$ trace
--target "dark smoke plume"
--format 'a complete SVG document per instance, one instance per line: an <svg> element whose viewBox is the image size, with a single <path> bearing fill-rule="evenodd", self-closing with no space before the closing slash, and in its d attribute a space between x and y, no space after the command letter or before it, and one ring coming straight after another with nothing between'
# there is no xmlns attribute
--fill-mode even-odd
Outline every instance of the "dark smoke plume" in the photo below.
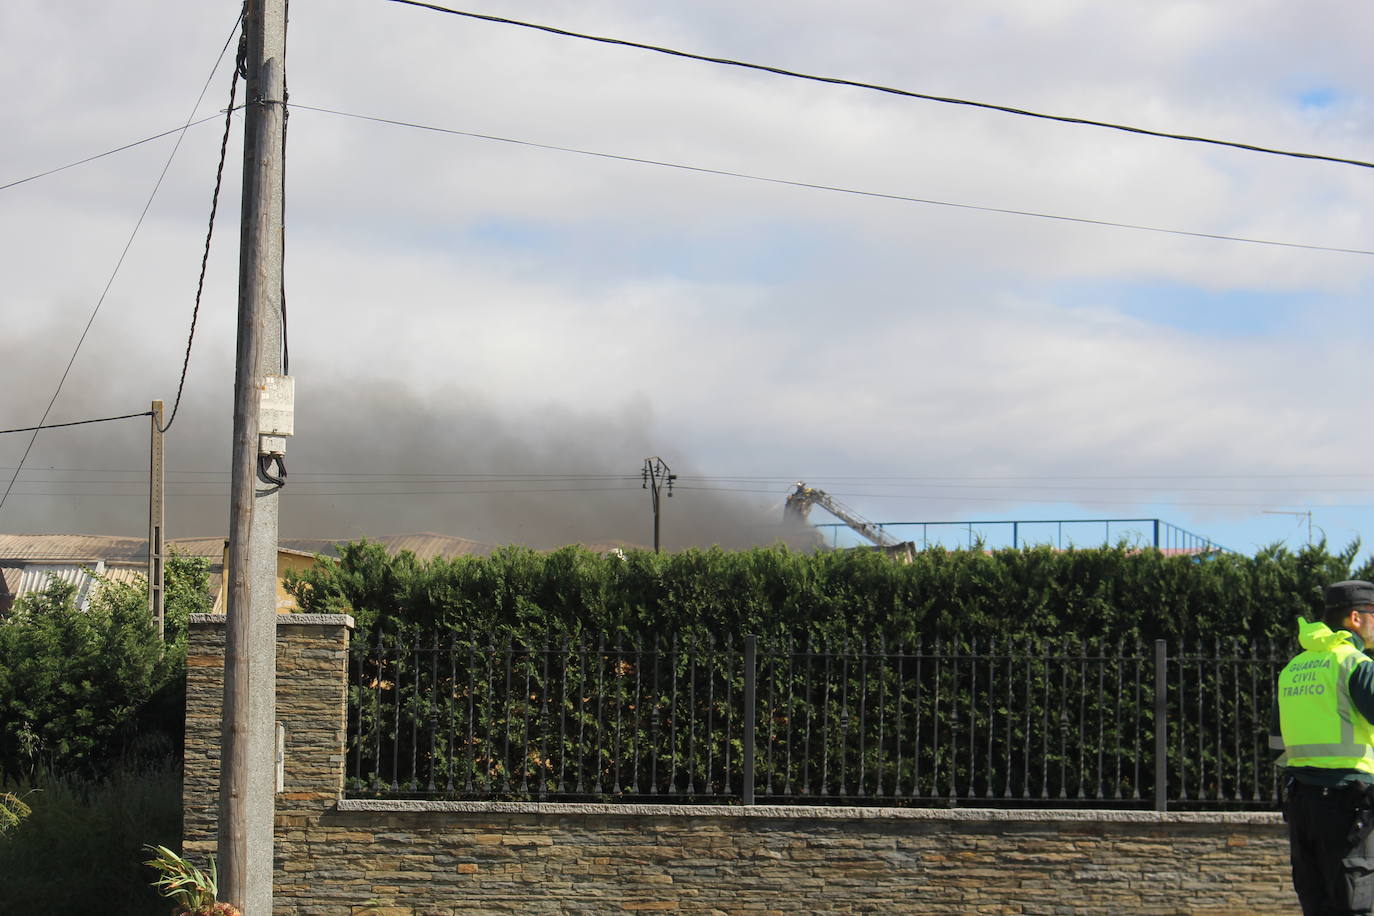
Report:
<svg viewBox="0 0 1374 916"><path fill-rule="evenodd" d="M638 478L644 457L660 455L682 476L698 472L685 448L651 439L652 418L646 408L563 410L551 407L516 414L470 391L422 395L394 382L315 377L298 379L296 435L288 444L288 484L281 503L281 536L343 539L430 531L493 544L519 543L543 549L569 544L649 546L652 542L651 499ZM0 532L143 535L146 531L148 423L141 419L41 433L11 498L0 511ZM197 365L179 416L167 438L167 537L222 536L227 533L232 394L229 366ZM662 501L661 534L664 549L717 545L732 548L785 541L799 547L814 544L810 529L783 528L780 492L776 498L680 488ZM70 379L49 422L145 410L153 396L170 400L174 391L150 393L128 360L103 357L94 348ZM43 354L5 346L3 378L11 387L24 380L44 401L8 399L0 420L6 427L34 424L56 380L51 353ZM0 465L15 467L28 439L27 435L0 436Z"/></svg>

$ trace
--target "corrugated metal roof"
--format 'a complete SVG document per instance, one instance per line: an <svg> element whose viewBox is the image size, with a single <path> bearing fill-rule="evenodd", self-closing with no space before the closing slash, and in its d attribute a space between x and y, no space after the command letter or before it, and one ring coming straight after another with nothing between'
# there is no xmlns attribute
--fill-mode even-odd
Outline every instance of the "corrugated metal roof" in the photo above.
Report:
<svg viewBox="0 0 1374 916"><path fill-rule="evenodd" d="M146 560L147 548L144 538L76 535L40 535L0 534L0 560L36 561L45 560L91 561L102 560Z"/></svg>
<svg viewBox="0 0 1374 916"><path fill-rule="evenodd" d="M69 561L74 562L103 560L146 563L147 543L145 538L113 536L0 534L0 564L9 561ZM207 537L170 539L167 544L169 551L188 556L216 559L222 555L225 538Z"/></svg>
<svg viewBox="0 0 1374 916"><path fill-rule="evenodd" d="M146 563L147 547L144 538L113 536L0 534L0 565L13 565L17 562L56 561L78 562L115 561ZM426 532L413 534L371 536L366 539L382 544L391 553L408 550L421 559L490 554L496 549L494 545L454 536ZM172 538L168 543L169 551L210 560L215 567L222 561L225 539L221 537ZM278 541L281 548L313 555L337 556L337 545L359 539L354 538L283 538Z"/></svg>
<svg viewBox="0 0 1374 916"><path fill-rule="evenodd" d="M138 566L122 563L107 565L100 561L92 563L38 562L5 570L6 592L14 598L46 590L54 579L75 586L78 607L85 608L94 594L95 583L98 579L133 585L142 585L146 579L144 569Z"/></svg>
<svg viewBox="0 0 1374 916"><path fill-rule="evenodd" d="M223 553L225 539L221 537L196 537L194 538L175 538L168 541L167 546L170 553L177 553L185 556L209 559L213 562L218 562ZM146 549L143 557L146 559Z"/></svg>
<svg viewBox="0 0 1374 916"><path fill-rule="evenodd" d="M104 576L107 580L142 587L146 580L146 573L144 568L140 566L108 565L105 570Z"/></svg>
<svg viewBox="0 0 1374 916"><path fill-rule="evenodd" d="M390 553L397 553L403 550L411 551L418 559L425 560L436 557L451 558L473 555L484 556L489 555L496 549L495 545L488 544L458 537L427 532L418 534L392 535L368 538L384 545Z"/></svg>
<svg viewBox="0 0 1374 916"><path fill-rule="evenodd" d="M103 562L98 561L93 564L61 563L34 563L25 565L21 574L18 588L14 594L17 599L31 593L44 591L55 580L75 587L75 598L77 606L84 609L89 604L94 577L102 575L105 571Z"/></svg>
<svg viewBox="0 0 1374 916"><path fill-rule="evenodd" d="M100 562L92 564L54 563L35 563L24 565L20 580L20 595L33 591L43 591L53 579L67 584L83 586L88 582L93 574L98 575L104 573L104 564Z"/></svg>

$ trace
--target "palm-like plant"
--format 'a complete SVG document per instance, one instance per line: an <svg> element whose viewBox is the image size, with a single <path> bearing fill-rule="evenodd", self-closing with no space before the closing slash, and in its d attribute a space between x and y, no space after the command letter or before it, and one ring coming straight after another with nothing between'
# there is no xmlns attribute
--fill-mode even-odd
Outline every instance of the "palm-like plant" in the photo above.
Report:
<svg viewBox="0 0 1374 916"><path fill-rule="evenodd" d="M10 792L0 792L0 835L4 834L9 830L18 826L21 821L31 813L31 808L24 802L22 797Z"/></svg>
<svg viewBox="0 0 1374 916"><path fill-rule="evenodd" d="M160 878L152 883L161 895L174 901L176 906L172 916L241 916L240 911L231 904L217 901L217 870L212 856L208 874L180 855L161 845L149 845L144 847L153 853L155 857L143 863L158 870Z"/></svg>

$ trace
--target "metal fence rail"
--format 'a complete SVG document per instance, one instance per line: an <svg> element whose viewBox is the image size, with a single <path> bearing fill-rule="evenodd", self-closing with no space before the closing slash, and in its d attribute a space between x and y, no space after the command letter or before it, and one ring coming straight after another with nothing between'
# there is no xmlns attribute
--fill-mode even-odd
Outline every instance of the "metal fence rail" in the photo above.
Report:
<svg viewBox="0 0 1374 916"><path fill-rule="evenodd" d="M740 640L650 643L558 639L532 645L448 636L354 644L349 702L348 796L409 797L878 804L1073 805L1099 807L1256 807L1275 803L1278 786L1266 738L1274 678L1287 657L1287 647L1234 641L1179 648L1171 658L1164 644L1126 646L1069 640L1032 644L993 639L956 645L938 642L895 649L873 644L807 645Z"/></svg>
<svg viewBox="0 0 1374 916"><path fill-rule="evenodd" d="M729 645L628 647L621 643L555 641L536 646L432 638L403 644L363 647L353 653L354 682L350 692L349 795L576 798L646 796L722 800L740 795L741 778L743 653Z"/></svg>
<svg viewBox="0 0 1374 916"><path fill-rule="evenodd" d="M1122 539L1136 547L1151 547L1170 553L1233 552L1210 539L1157 518L1079 519L928 521L892 521L876 523L877 529L895 537L918 544L921 549L937 546L970 548L1021 547L1047 545L1060 549L1087 544L1110 545ZM830 529L832 546L838 546L840 534L848 530L847 523L815 523L817 529Z"/></svg>

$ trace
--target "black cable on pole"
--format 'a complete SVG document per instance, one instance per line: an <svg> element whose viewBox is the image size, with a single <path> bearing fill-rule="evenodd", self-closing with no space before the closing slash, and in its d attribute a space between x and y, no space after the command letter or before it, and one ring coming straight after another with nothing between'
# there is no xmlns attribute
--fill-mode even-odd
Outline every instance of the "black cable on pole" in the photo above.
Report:
<svg viewBox="0 0 1374 916"><path fill-rule="evenodd" d="M210 253L220 191L230 135L240 68L236 62L232 75L229 101L225 114L225 124L215 182L206 238L185 353L176 395L167 423L159 428L164 435L171 427L177 416L187 376ZM240 56L245 52L241 41L239 50Z"/></svg>
<svg viewBox="0 0 1374 916"><path fill-rule="evenodd" d="M1374 162L1312 153L1282 150L1246 143L1155 130L1117 123L1070 116L1054 115L1003 105L910 91L882 85L841 78L816 75L732 59L709 56L627 40L593 35L502 17L459 10L417 0L387 0L393 2L473 19L537 30L556 35L639 49L687 59L766 72L782 76L881 92L902 97L990 110L1015 115L1059 122L1114 130L1152 137L1213 145L1272 155L1323 161L1374 169Z"/></svg>
<svg viewBox="0 0 1374 916"><path fill-rule="evenodd" d="M4 492L0 497L0 511L4 507L42 428L56 401L81 349L133 243L190 126L228 46L242 21L241 12L205 83L185 124L178 135L175 143L135 224L111 274L82 332L52 396L47 405L37 426L32 429L32 435Z"/></svg>
<svg viewBox="0 0 1374 916"><path fill-rule="evenodd" d="M415 123L293 103L292 108L396 126L593 157L675 169L685 171L858 196L935 206L1147 232L1278 247L1370 256L1374 256L1374 249L1364 249L1329 246L1209 233L1023 210L976 205L763 176L753 174L560 146Z"/></svg>
<svg viewBox="0 0 1374 916"><path fill-rule="evenodd" d="M282 375L290 376L288 325L287 320L287 304L285 284L285 265L287 248L285 241L286 174L287 138L290 114L287 70L283 59L282 76L282 159L280 197L282 204L282 218L280 228L282 269L280 286L281 346ZM283 30L289 28L289 0L285 0L283 8ZM283 462L281 475L284 486L285 467Z"/></svg>
<svg viewBox="0 0 1374 916"><path fill-rule="evenodd" d="M0 430L0 435L7 434L70 427L121 420L140 417L151 416L153 411L140 412L111 417L99 418L19 428ZM16 473L23 467L17 467Z"/></svg>

